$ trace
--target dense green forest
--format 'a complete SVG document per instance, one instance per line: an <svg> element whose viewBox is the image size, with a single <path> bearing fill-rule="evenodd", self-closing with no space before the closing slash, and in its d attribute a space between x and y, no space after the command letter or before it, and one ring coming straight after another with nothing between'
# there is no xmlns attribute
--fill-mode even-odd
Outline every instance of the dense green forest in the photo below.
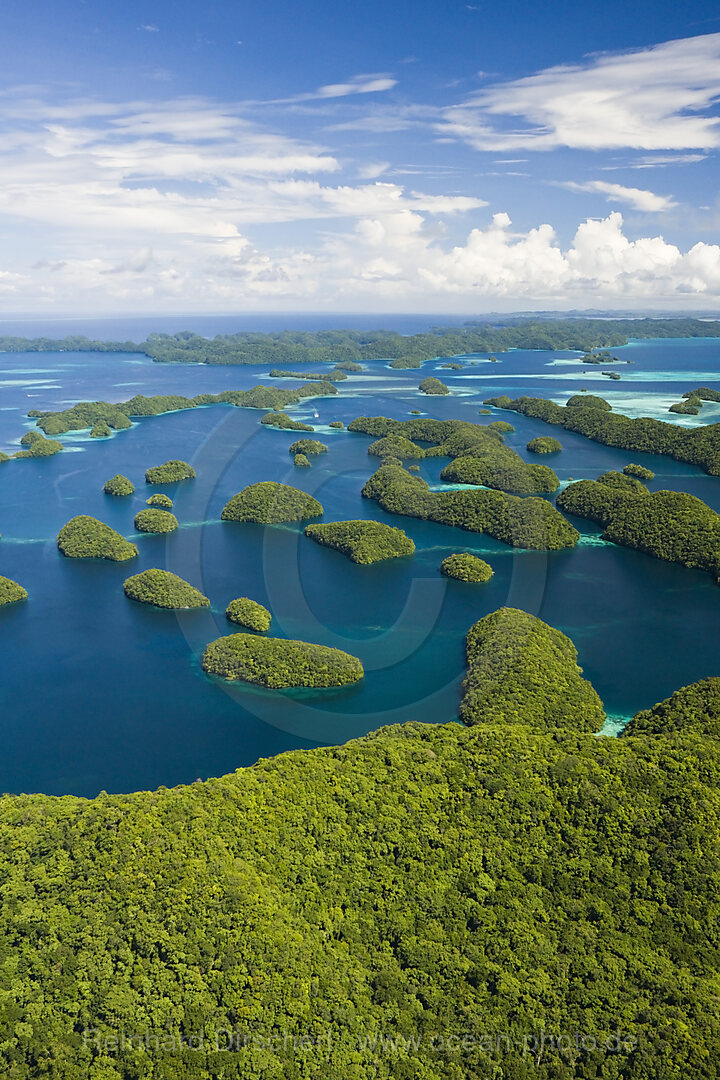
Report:
<svg viewBox="0 0 720 1080"><path fill-rule="evenodd" d="M710 475L720 475L720 423L692 429L650 418L632 418L612 412L607 402L592 395L574 395L563 407L546 399L524 396L513 400L502 394L485 402L499 408L511 410L581 434L594 441L610 446L668 456L677 460L697 465Z"/></svg>
<svg viewBox="0 0 720 1080"><path fill-rule="evenodd" d="M557 506L565 512L595 521L603 526L602 538L644 552L657 558L709 571L720 584L720 516L700 499L687 493L668 490L649 492L640 479L622 473L610 472L601 476L597 481L583 480L569 485L557 498Z"/></svg>
<svg viewBox="0 0 720 1080"><path fill-rule="evenodd" d="M533 497L521 497L494 490L460 490L441 492L431 491L427 482L396 464L383 463L364 485L362 494L377 501L382 508L390 513L414 517L489 535L515 547L539 550L556 550L574 546L579 538L579 532L546 500Z"/></svg>
<svg viewBox="0 0 720 1080"><path fill-rule="evenodd" d="M485 700L468 688L473 726L409 724L388 728L343 746L287 753L225 777L178 788L86 800L28 795L0 799L0 972L3 1075L14 1080L445 1080L717 1080L720 1031L718 884L720 880L720 759L717 746L718 680L704 680L640 717L620 740L592 735L602 716L597 697L578 671L571 641L525 613L504 610L479 622L468 637L469 680L494 653ZM518 700L518 685L528 685L530 698Z"/></svg>
<svg viewBox="0 0 720 1080"><path fill-rule="evenodd" d="M366 565L393 558L411 556L415 550L415 544L403 530L381 522L366 520L351 520L322 524L312 524L305 527L304 534L320 544L337 550L348 556L355 563Z"/></svg>
<svg viewBox="0 0 720 1080"><path fill-rule="evenodd" d="M199 590L178 576L166 570L154 568L143 571L126 579L123 586L125 594L132 600L158 607L173 609L208 607L211 602Z"/></svg>
<svg viewBox="0 0 720 1080"><path fill-rule="evenodd" d="M626 344L629 339L645 339L720 336L720 323L690 318L653 319L557 319L509 318L502 322L478 322L459 327L434 327L429 332L406 336L388 330L364 331L353 330L287 331L275 333L238 332L207 339L187 330L176 334L153 333L142 343L97 341L81 336L71 336L63 339L0 337L0 352L90 351L99 353L116 352L143 353L158 362L283 365L289 364L322 363L337 365L343 370L358 370L354 365L364 360L387 359L395 361L393 367L418 368L423 360L476 353L499 353L514 348L546 350L571 350L589 353L602 348L613 348Z"/></svg>
<svg viewBox="0 0 720 1080"><path fill-rule="evenodd" d="M100 558L115 561L125 561L138 555L137 545L128 541L108 525L88 515L79 515L70 520L59 532L57 538L58 549L68 558Z"/></svg>
<svg viewBox="0 0 720 1080"><path fill-rule="evenodd" d="M341 650L297 640L258 637L253 634L237 633L216 639L205 648L202 659L203 669L210 674L233 680L241 680L274 689L302 687L322 688L343 686L359 681L364 675L363 667L359 659Z"/></svg>
<svg viewBox="0 0 720 1080"><path fill-rule="evenodd" d="M441 479L450 482L473 484L516 494L552 493L559 487L558 477L548 466L537 464L528 464L513 450L503 444L503 431L494 424L485 425L453 420L417 419L402 421L379 417L357 417L348 424L348 430L380 437L368 447L368 453L383 459L394 458L402 460L426 457L449 457L453 460L441 471ZM414 440L432 444L424 451Z"/></svg>
<svg viewBox="0 0 720 1080"><path fill-rule="evenodd" d="M302 520L324 515L323 507L317 500L303 491L292 486L272 481L262 481L247 486L228 501L222 510L221 517L223 521L249 522L268 525Z"/></svg>

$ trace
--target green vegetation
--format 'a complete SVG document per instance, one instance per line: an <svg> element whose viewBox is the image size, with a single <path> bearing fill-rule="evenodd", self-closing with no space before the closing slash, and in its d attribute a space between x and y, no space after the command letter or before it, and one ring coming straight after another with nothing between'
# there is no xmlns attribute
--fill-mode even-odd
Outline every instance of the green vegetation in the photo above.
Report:
<svg viewBox="0 0 720 1080"><path fill-rule="evenodd" d="M420 382L419 387L421 392L427 395L446 395L450 393L449 388L437 378L430 376Z"/></svg>
<svg viewBox="0 0 720 1080"><path fill-rule="evenodd" d="M452 362L448 362L440 365L443 369L458 370L462 370L464 366L462 363Z"/></svg>
<svg viewBox="0 0 720 1080"><path fill-rule="evenodd" d="M630 418L595 407L587 408L561 406L544 399L524 397L514 400L504 397L490 399L490 404L557 425L578 433L596 442L636 452L647 452L666 456L702 467L709 475L720 475L720 424L711 424L693 429L649 418ZM587 402L589 398L579 398L580 402Z"/></svg>
<svg viewBox="0 0 720 1080"><path fill-rule="evenodd" d="M492 415L492 409L482 408L478 410L478 414L481 415Z"/></svg>
<svg viewBox="0 0 720 1080"><path fill-rule="evenodd" d="M688 415L698 415L702 404L700 399L691 397L686 400L673 404L669 407L668 411L672 413Z"/></svg>
<svg viewBox="0 0 720 1080"><path fill-rule="evenodd" d="M59 441L46 439L39 432L29 431L20 439L23 449L13 454L14 458L39 458L52 456L62 451L63 445Z"/></svg>
<svg viewBox="0 0 720 1080"><path fill-rule="evenodd" d="M299 421L294 420L286 413L282 411L275 411L265 414L261 419L261 424L287 430L314 431L314 427Z"/></svg>
<svg viewBox="0 0 720 1080"><path fill-rule="evenodd" d="M416 546L403 530L376 521L360 520L351 520L324 524L310 524L305 529L305 535L322 545L334 548L346 555L355 563L366 565L393 558L413 555Z"/></svg>
<svg viewBox="0 0 720 1080"><path fill-rule="evenodd" d="M125 476L121 474L117 474L105 482L103 489L104 493L109 495L121 497L132 495L135 490L134 484Z"/></svg>
<svg viewBox="0 0 720 1080"><path fill-rule="evenodd" d="M293 462L294 466L299 467L310 467L310 462L308 458L305 454L299 453L294 454Z"/></svg>
<svg viewBox="0 0 720 1080"><path fill-rule="evenodd" d="M7 454L1 451L0 452L0 464L1 464L7 461L11 460L10 455Z"/></svg>
<svg viewBox="0 0 720 1080"><path fill-rule="evenodd" d="M195 478L195 471L188 463L181 460L173 459L159 466L149 468L145 474L146 483L154 485L169 484Z"/></svg>
<svg viewBox="0 0 720 1080"><path fill-rule="evenodd" d="M457 553L444 558L440 567L441 574L468 583L484 583L490 580L494 572L491 566L480 558L469 553Z"/></svg>
<svg viewBox="0 0 720 1080"><path fill-rule="evenodd" d="M358 372L363 370L363 365L352 360L344 360L336 364L336 369L348 372Z"/></svg>
<svg viewBox="0 0 720 1080"><path fill-rule="evenodd" d="M431 492L428 485L421 477L410 474L400 466L383 463L364 486L362 494L377 501L388 512L429 520L479 533L484 532L512 546L540 550L551 550L574 547L580 535L548 501L538 498L522 498L491 490Z"/></svg>
<svg viewBox="0 0 720 1080"><path fill-rule="evenodd" d="M694 415L698 415L705 401L717 402L720 401L720 392L706 387L701 387L694 390L688 391L682 395L683 400L670 406L668 411L677 414Z"/></svg>
<svg viewBox="0 0 720 1080"><path fill-rule="evenodd" d="M158 493L149 497L146 501L146 505L172 511L173 505L173 500L163 493Z"/></svg>
<svg viewBox="0 0 720 1080"><path fill-rule="evenodd" d="M324 382L329 381L345 381L348 377L344 370L338 368L326 373L305 373L292 371L281 369L274 369L269 372L269 378L286 378L301 379Z"/></svg>
<svg viewBox="0 0 720 1080"><path fill-rule="evenodd" d="M403 355L392 360L389 364L389 368L403 370L420 368L422 364L422 360L418 357Z"/></svg>
<svg viewBox="0 0 720 1080"><path fill-rule="evenodd" d="M228 620L234 623L258 632L266 632L271 626L271 613L261 604L248 598L239 598L232 601L228 606L225 613Z"/></svg>
<svg viewBox="0 0 720 1080"><path fill-rule="evenodd" d="M100 438L109 437L112 433L111 429L105 420L99 420L92 426L91 433L91 438Z"/></svg>
<svg viewBox="0 0 720 1080"><path fill-rule="evenodd" d="M310 439L300 439L291 444L289 448L289 453L294 454L316 455L326 453L328 449L327 445L318 440Z"/></svg>
<svg viewBox="0 0 720 1080"><path fill-rule="evenodd" d="M293 390L269 386L259 385L245 391L224 391L218 394L200 394L190 398L180 395L159 395L148 397L139 394L127 401L118 403L98 402L81 402L65 410L55 412L29 411L28 416L36 419L37 426L49 436L92 428L91 433L110 434L111 430L122 430L131 427L131 417L148 417L161 415L168 412L221 404L239 407L275 410L280 414L280 410L290 405L297 404L310 397L337 394L337 389L328 381L307 381ZM345 377L341 373L337 378Z"/></svg>
<svg viewBox="0 0 720 1080"><path fill-rule="evenodd" d="M328 426L332 428L340 429L344 429L345 426L343 421L335 420L337 421L331 421Z"/></svg>
<svg viewBox="0 0 720 1080"><path fill-rule="evenodd" d="M634 477L646 481L654 479L655 473L651 470L641 465L630 463L623 468L623 474Z"/></svg>
<svg viewBox="0 0 720 1080"><path fill-rule="evenodd" d="M720 738L720 678L707 678L682 688L652 708L637 713L623 731L623 737L634 736L690 735L697 739L708 735L715 739Z"/></svg>
<svg viewBox="0 0 720 1080"><path fill-rule="evenodd" d="M425 457L425 451L411 440L402 435L396 434L391 434L373 442L368 448L367 454L383 458L394 457L401 461L405 459L417 459Z"/></svg>
<svg viewBox="0 0 720 1080"><path fill-rule="evenodd" d="M312 687L319 688L349 685L362 679L364 672L361 662L355 657L341 650L294 640L262 638L249 634L235 634L212 641L206 648L202 660L203 669L208 673L233 680L242 680L273 689L296 687Z"/></svg>
<svg viewBox="0 0 720 1080"><path fill-rule="evenodd" d="M27 590L13 580L4 576L0 576L0 607L26 600L28 596Z"/></svg>
<svg viewBox="0 0 720 1080"><path fill-rule="evenodd" d="M136 545L126 540L111 527L90 516L82 515L72 518L60 531L57 538L58 549L68 558L98 558L116 561L125 561L138 555L138 549Z"/></svg>
<svg viewBox="0 0 720 1080"><path fill-rule="evenodd" d="M271 524L296 521L323 515L322 505L310 495L292 486L270 481L265 481L250 485L231 498L223 509L221 516L223 521L253 522L261 524Z"/></svg>
<svg viewBox="0 0 720 1080"><path fill-rule="evenodd" d="M545 465L528 464L512 449L504 445L501 433L488 426L462 421L444 421L427 418L405 421L397 421L382 417L358 417L348 425L348 430L381 437L368 451L377 454L379 448L385 465L393 457L400 460L410 457L449 457L454 460L441 471L441 478L447 482L472 484L519 494L550 493L557 489L559 481L555 473ZM423 453L413 440L435 444Z"/></svg>
<svg viewBox="0 0 720 1080"><path fill-rule="evenodd" d="M496 431L502 435L514 432L515 428L509 423L506 421L498 420L490 423L487 426L489 430Z"/></svg>
<svg viewBox="0 0 720 1080"><path fill-rule="evenodd" d="M152 333L143 343L94 341L82 336L72 336L59 340L44 338L29 339L7 336L0 338L0 352L80 351L143 353L157 362L274 365L329 363L345 370L362 360L398 358L413 362L405 366L418 366L423 359L505 351L512 348L580 351L586 354L581 363L607 363L616 358L597 351L618 348L631 338L710 337L720 336L720 323L690 318L642 319L548 319L511 316L498 323L480 321L460 327L434 327L431 332L407 336L390 331L326 330L317 332L287 331L270 334L247 332L216 336L212 341L187 330L176 334ZM489 355L491 362L497 362L497 357Z"/></svg>
<svg viewBox="0 0 720 1080"><path fill-rule="evenodd" d="M166 609L179 609L208 607L210 603L209 599L179 576L162 569L149 569L130 577L124 583L124 593L132 600Z"/></svg>
<svg viewBox="0 0 720 1080"><path fill-rule="evenodd" d="M138 532L165 534L175 531L178 527L178 521L175 515L166 510L153 508L140 511L134 518L134 527Z"/></svg>
<svg viewBox="0 0 720 1080"><path fill-rule="evenodd" d="M720 402L720 391L705 387L700 387L693 390L685 392L682 396L685 398L695 398L703 402L705 401Z"/></svg>
<svg viewBox="0 0 720 1080"><path fill-rule="evenodd" d="M501 1070L504 1080L716 1080L720 1014L717 987L720 777L714 685L694 684L654 709L650 725L637 717L621 739L595 738L600 703L579 674L569 639L522 612L504 610L479 622L468 635L469 670L463 707L472 726L412 723L391 727L342 746L294 751L206 783L94 799L5 796L0 802L0 870L4 886L0 946L9 973L0 1061L11 1080L131 1080L310 1080L484 1080ZM328 671L319 647L238 635L247 645L220 649L218 661L232 675ZM355 676L359 663L348 656L337 671Z"/></svg>
<svg viewBox="0 0 720 1080"><path fill-rule="evenodd" d="M583 480L569 486L557 497L557 506L566 512L598 522L604 527L602 537L617 544L638 550L664 560L706 570L720 582L720 516L698 498L682 492L662 491L650 493L638 479L619 473L607 473L597 481Z"/></svg>
<svg viewBox="0 0 720 1080"><path fill-rule="evenodd" d="M531 439L527 444L526 448L528 452L539 454L543 454L556 453L562 450L562 444L557 440L548 436L542 436Z"/></svg>
<svg viewBox="0 0 720 1080"><path fill-rule="evenodd" d="M584 731L597 731L602 727L605 717L601 701L577 664L577 652L571 640L558 630L531 615L513 608L502 608L474 624L467 636L467 675L464 682L460 717L467 724L525 724L537 730L555 731L560 728Z"/></svg>
<svg viewBox="0 0 720 1080"><path fill-rule="evenodd" d="M591 408L600 410L604 412L608 412L612 410L611 406L606 400L601 397L587 393L571 396L566 403L566 408Z"/></svg>

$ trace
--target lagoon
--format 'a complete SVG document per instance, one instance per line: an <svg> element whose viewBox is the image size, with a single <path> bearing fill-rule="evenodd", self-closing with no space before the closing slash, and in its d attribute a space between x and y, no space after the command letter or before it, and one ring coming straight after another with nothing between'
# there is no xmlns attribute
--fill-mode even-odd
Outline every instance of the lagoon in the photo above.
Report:
<svg viewBox="0 0 720 1080"><path fill-rule="evenodd" d="M578 647L580 662L613 716L629 716L695 679L720 673L716 645L720 621L720 591L707 575L601 542L591 523L574 521L584 538L574 550L549 553L517 551L487 537L386 513L359 493L377 462L366 454L372 438L329 427L331 421L378 414L405 419L414 408L434 417L492 421L503 414L478 418L483 399L504 393L549 397L561 403L582 386L607 398L617 411L695 425L720 420L719 407L708 403L697 417L671 417L667 406L697 384L720 388L720 339L632 342L613 352L634 362L615 366L622 380L610 381L595 368L577 368L577 354L519 351L501 354L497 365L478 364L455 372L432 360L418 370L396 371L376 360L338 386L338 396L304 401L290 415L311 424L330 449L307 470L294 469L288 448L297 433L260 426L261 411L215 406L140 420L107 440L74 433L60 438L68 450L50 459L10 462L0 467L0 572L28 588L28 602L1 610L0 790L85 795L169 786L227 772L288 749L345 741L390 722L454 720L464 668L464 635L472 623L503 604L521 607L566 632ZM135 392L192 394L250 387L269 380L267 368L156 364L138 354L0 354L0 450L13 451L28 428L27 409L59 409L81 400L121 400ZM199 664L205 643L234 629L223 617L228 602L248 595L273 611L273 634L342 648L363 660L365 680L340 690L272 692L209 678ZM367 518L402 527L417 545L414 558L362 567L303 538L301 524L269 528L220 522L221 507L236 491L257 480L275 480L305 489L325 505L325 521ZM69 562L58 553L54 537L67 520L81 513L98 517L138 544L141 556L130 563ZM169 489L181 528L168 537L134 534L133 517L156 489L144 483L145 468L171 458L185 459L195 467L198 479ZM125 576L155 566L177 573L211 598L211 609L176 613L133 605L122 594ZM563 483L624 466L631 455L564 431L562 452L550 462ZM657 474L648 487L689 491L720 511L720 480L669 458L634 454ZM456 551L469 551L490 562L496 574L487 585L471 586L439 576L441 559ZM540 421L513 414L507 443L523 455L529 438L556 432ZM135 495L120 500L102 494L103 483L118 472L136 484ZM428 374L443 379L451 395L429 399L416 388ZM421 475L437 488L444 458L420 462Z"/></svg>

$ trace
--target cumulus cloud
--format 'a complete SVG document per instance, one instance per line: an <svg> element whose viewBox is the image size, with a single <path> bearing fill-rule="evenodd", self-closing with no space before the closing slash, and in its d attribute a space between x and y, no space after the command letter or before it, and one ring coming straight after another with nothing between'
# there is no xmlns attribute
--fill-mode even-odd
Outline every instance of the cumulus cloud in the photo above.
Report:
<svg viewBox="0 0 720 1080"><path fill-rule="evenodd" d="M710 111L720 97L720 34L716 33L666 42L653 47L624 53L596 55L581 63L552 67L534 75L483 89L465 102L447 109L436 127L441 134L452 135L481 150L546 150L564 146L586 150L629 148L651 151L656 150L712 149L720 146L720 122ZM509 131L497 127L498 117L523 119Z"/></svg>
<svg viewBox="0 0 720 1080"><path fill-rule="evenodd" d="M585 182L563 181L557 183L570 191L597 193L605 196L607 202L617 202L625 204L636 210L649 213L664 212L678 205L672 197L655 194L651 191L603 181L594 180Z"/></svg>
<svg viewBox="0 0 720 1080"><path fill-rule="evenodd" d="M718 303L720 296L720 248L700 243L683 252L660 236L629 238L619 213L584 221L564 247L550 223L515 232L508 214L498 212L481 229L459 224L488 205L481 195L419 191L420 176L434 167L413 164L394 170L382 161L365 169L345 165L325 146L265 129L238 107L193 97L164 102L57 101L48 106L37 90L2 97L0 208L4 241L0 269L0 300L5 311L40 306L62 310L227 310L242 306L334 308L345 310L471 310L475 308L619 304L651 300ZM671 205L670 196L591 180L583 190L654 213ZM393 181L401 170L413 176L412 188ZM451 166L436 168L433 182ZM282 225L319 222L291 229Z"/></svg>

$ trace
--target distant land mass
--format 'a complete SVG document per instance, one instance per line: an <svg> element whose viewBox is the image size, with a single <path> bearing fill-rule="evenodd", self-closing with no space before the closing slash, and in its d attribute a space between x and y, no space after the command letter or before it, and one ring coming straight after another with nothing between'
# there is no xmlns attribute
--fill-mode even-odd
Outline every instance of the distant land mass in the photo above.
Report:
<svg viewBox="0 0 720 1080"><path fill-rule="evenodd" d="M77 334L55 339L0 336L0 352L39 352L58 351L142 353L157 362L223 365L260 364L315 364L382 359L419 361L466 354L506 352L510 349L527 349L586 352L623 346L631 339L703 338L720 336L720 321L687 317L675 318L546 317L541 313L528 318L521 315L504 316L495 321L468 322L463 326L435 326L425 333L406 335L390 330L323 329L314 331L288 330L271 333L244 331L207 338L189 330L176 333L149 333L145 341L101 341Z"/></svg>

